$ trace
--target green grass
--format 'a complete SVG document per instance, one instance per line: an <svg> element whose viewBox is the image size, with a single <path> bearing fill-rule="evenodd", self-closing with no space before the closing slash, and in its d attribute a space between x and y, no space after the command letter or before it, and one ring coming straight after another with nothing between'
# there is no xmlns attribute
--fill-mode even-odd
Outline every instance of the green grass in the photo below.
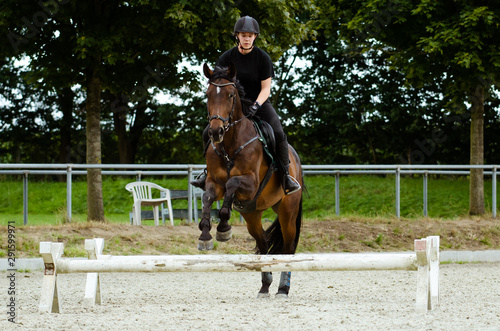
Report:
<svg viewBox="0 0 500 331"><path fill-rule="evenodd" d="M351 175L340 177L340 216L392 218L395 216L395 176L386 176ZM28 191L28 217L29 225L60 224L66 222L66 182L37 181L30 180ZM456 219L467 215L469 202L469 181L465 176L456 178L429 178L428 191L428 212L430 218ZM321 219L335 218L335 178L331 176L305 176L308 194L304 195L303 207L305 219ZM131 179L104 177L103 190L105 217L112 223L128 223L133 200L131 194L123 188ZM23 189L22 180L8 180L4 178L0 183L0 191L4 194L0 202L0 221L3 225L8 221L15 221L17 226L23 225ZM423 217L423 181L421 176L401 176L401 217L409 219L418 219ZM77 180L72 187L72 222L86 222L86 181ZM145 179L171 189L187 189L187 178L174 177L176 178ZM485 179L485 211L491 215L491 181ZM187 209L187 200L173 200L173 209ZM273 211L266 211L264 218L274 219ZM238 213L233 213L233 221L237 221Z"/></svg>
<svg viewBox="0 0 500 331"><path fill-rule="evenodd" d="M28 186L28 225L55 224L61 224L67 221L66 216L66 182L49 182L29 181ZM129 223L129 213L132 209L133 199L131 193L125 190L125 185L133 180L127 179L115 179L108 177L103 178L103 195L105 216L110 222L119 223ZM0 221L3 225L8 221L15 221L16 225L23 225L23 189L22 180L17 181L3 180L0 184L0 192L4 192L4 199L0 200ZM86 222L87 201L86 195L87 183L83 181L74 181L72 187L72 222ZM186 189L187 179L174 178L151 180L164 187L181 190ZM187 209L187 200L173 200L173 208Z"/></svg>
<svg viewBox="0 0 500 331"><path fill-rule="evenodd" d="M340 177L340 216L357 216L390 218L395 216L395 176L378 176L352 175ZM469 202L469 182L467 177L459 177L457 178L429 178L428 185L428 217L432 218L455 219L466 216L468 212ZM321 219L335 215L335 205L334 178L325 176L307 176L306 183L310 197L305 200L304 211L307 218L314 218ZM402 176L400 184L400 215L405 218L416 219L423 217L423 180L421 176ZM491 181L485 179L485 204L486 212L491 214Z"/></svg>

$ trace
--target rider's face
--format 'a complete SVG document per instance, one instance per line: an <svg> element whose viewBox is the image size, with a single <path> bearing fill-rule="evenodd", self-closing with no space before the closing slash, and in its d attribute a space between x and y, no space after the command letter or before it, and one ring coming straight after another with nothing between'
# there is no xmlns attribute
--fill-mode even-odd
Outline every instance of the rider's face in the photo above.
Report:
<svg viewBox="0 0 500 331"><path fill-rule="evenodd" d="M248 32L241 32L237 34L237 36L241 45L246 49L252 47L253 43L257 36L257 34Z"/></svg>

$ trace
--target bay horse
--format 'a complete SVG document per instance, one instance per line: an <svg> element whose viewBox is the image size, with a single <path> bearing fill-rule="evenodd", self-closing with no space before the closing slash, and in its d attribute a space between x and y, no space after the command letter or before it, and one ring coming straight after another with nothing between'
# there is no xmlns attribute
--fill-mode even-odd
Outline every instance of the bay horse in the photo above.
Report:
<svg viewBox="0 0 500 331"><path fill-rule="evenodd" d="M266 155L256 125L243 112L240 97L244 92L236 78L236 70L233 64L227 68L216 67L213 71L205 62L203 69L205 75L209 80L206 93L209 124L210 145L206 152L207 173L203 198L202 217L198 227L201 231L198 248L204 250L213 249L213 240L211 234L210 212L213 202L224 199L219 214L220 221L217 227L216 240L225 242L231 238L231 227L228 223L233 206L245 220L249 234L256 240L256 254L294 254L298 243L302 218L302 188L296 192L285 196L281 183L281 179ZM290 173L298 182L303 184L303 175L299 157L291 145L289 149ZM290 272L282 272L276 296L287 297L290 289ZM262 272L262 285L258 297L267 297L272 280L272 272ZM278 216L266 231L262 225L262 214L270 207ZM268 184L261 184L266 180Z"/></svg>

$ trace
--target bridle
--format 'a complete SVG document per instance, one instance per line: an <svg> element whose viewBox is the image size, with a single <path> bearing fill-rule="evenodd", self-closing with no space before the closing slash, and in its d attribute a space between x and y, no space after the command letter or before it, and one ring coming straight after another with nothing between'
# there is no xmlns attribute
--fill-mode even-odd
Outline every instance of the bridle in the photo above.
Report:
<svg viewBox="0 0 500 331"><path fill-rule="evenodd" d="M209 122L210 122L215 119L220 119L223 123L223 128L226 133L229 129L231 127L248 117L248 115L234 122L231 122L232 120L235 109L236 101L236 94L231 94L230 97L231 97L233 101L231 110L227 118L225 118L219 115L219 114L211 116L209 112L208 117ZM236 85L234 82L222 83L216 83L211 81L208 83L219 88L221 87L225 87L231 85L236 89Z"/></svg>

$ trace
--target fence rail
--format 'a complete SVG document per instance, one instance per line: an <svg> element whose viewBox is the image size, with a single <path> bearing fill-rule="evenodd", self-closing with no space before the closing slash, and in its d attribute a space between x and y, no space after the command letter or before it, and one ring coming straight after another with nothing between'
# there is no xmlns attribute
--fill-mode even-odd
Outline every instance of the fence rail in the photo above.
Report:
<svg viewBox="0 0 500 331"><path fill-rule="evenodd" d="M187 176L189 181L200 171L205 168L205 164L31 164L20 163L16 164L0 164L0 174L9 175L23 175L23 214L24 224L28 225L28 175L65 175L67 184L67 218L71 222L72 206L72 175L87 175L86 169L101 169L103 175L135 176L137 180L141 180L142 176ZM492 217L496 219L497 181L498 165L303 165L304 175L335 175L335 213L340 216L340 175L355 175L368 174L372 175L383 174L395 175L395 215L400 218L400 179L401 175L413 174L422 175L423 179L423 216L428 217L428 199L428 176L433 174L448 175L469 175L471 169L482 169L484 174L492 177ZM192 186L186 183L188 194L188 221L193 222Z"/></svg>

